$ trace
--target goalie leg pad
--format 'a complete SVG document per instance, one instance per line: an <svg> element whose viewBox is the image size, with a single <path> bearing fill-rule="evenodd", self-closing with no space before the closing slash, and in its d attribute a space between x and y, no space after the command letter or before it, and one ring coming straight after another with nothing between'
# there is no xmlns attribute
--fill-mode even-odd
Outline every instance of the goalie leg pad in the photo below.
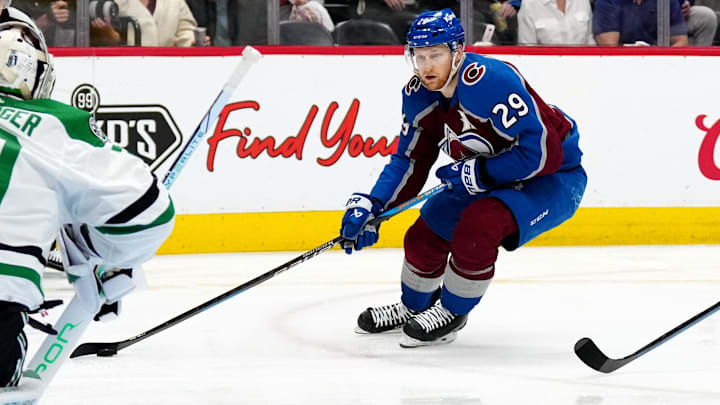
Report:
<svg viewBox="0 0 720 405"><path fill-rule="evenodd" d="M0 346L3 350L0 350L0 387L9 387L18 385L27 351L27 340L23 329L27 322L27 308L22 305L5 301L0 301Z"/></svg>

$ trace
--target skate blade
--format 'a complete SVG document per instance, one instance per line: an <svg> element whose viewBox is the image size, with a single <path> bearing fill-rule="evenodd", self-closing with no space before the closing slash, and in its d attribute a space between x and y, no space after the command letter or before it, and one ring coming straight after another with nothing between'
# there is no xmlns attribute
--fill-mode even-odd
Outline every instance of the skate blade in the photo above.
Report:
<svg viewBox="0 0 720 405"><path fill-rule="evenodd" d="M369 332L360 328L360 327L356 326L354 330L355 333L362 335L370 335L391 334L397 334L401 332L402 330L402 325L396 328L381 332Z"/></svg>
<svg viewBox="0 0 720 405"><path fill-rule="evenodd" d="M412 348L426 346L431 346L447 344L451 343L455 340L457 335L457 331L454 331L441 338L433 341L422 341L411 337L403 333L399 343L400 347L405 348Z"/></svg>

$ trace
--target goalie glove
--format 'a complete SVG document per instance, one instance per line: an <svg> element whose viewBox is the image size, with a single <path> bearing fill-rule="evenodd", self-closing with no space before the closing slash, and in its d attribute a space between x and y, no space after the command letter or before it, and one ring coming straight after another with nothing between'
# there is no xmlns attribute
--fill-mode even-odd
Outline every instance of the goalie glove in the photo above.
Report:
<svg viewBox="0 0 720 405"><path fill-rule="evenodd" d="M75 290L77 297L89 313L96 314L95 320L110 320L115 318L119 315L121 308L120 299L135 289L137 277L142 277L141 269L119 268L107 268L101 264L102 259L95 253L90 242L84 238L82 228L87 225L67 225L61 230L58 244L68 279Z"/></svg>
<svg viewBox="0 0 720 405"><path fill-rule="evenodd" d="M122 269L116 268L107 270L104 266L98 265L93 269L92 273L78 278L74 278L70 277L70 281L74 288L77 296L81 301L89 312L95 314L95 320L106 321L112 320L118 317L122 309L121 299L135 289L137 284L136 280L141 271L138 269Z"/></svg>

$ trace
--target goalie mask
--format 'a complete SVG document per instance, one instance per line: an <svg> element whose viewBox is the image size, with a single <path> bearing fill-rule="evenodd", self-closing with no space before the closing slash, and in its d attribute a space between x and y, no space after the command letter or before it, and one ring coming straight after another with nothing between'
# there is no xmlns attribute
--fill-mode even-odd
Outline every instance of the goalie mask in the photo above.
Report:
<svg viewBox="0 0 720 405"><path fill-rule="evenodd" d="M6 8L0 16L0 92L27 99L49 98L53 88L55 79L52 56L49 52L42 33L27 15L14 8Z"/></svg>

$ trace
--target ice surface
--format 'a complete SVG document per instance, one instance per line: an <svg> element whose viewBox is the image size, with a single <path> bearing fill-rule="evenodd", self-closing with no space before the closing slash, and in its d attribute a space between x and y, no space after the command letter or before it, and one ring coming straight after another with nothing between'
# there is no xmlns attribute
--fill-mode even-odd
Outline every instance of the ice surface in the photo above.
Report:
<svg viewBox="0 0 720 405"><path fill-rule="evenodd" d="M575 340L588 335L612 358L628 355L720 299L720 246L652 246L644 247L605 247L523 248L513 253L501 252L494 282L454 344L405 350L398 346L399 334L357 335L353 331L357 316L366 306L393 303L399 298L400 249L371 249L349 256L339 251L327 252L178 325L107 358L93 356L68 360L44 395L42 404L353 404L430 404L453 405L545 404L562 405L665 404L720 404L720 313L706 319L673 340L612 374L602 375L581 364L572 351ZM146 265L148 288L125 299L123 316L115 322L91 324L83 341L115 341L134 336L298 256L300 252L161 256ZM47 272L45 282L47 299L71 297L71 290L60 273ZM45 336L28 328L31 354ZM54 309L43 321L53 321L63 309Z"/></svg>

